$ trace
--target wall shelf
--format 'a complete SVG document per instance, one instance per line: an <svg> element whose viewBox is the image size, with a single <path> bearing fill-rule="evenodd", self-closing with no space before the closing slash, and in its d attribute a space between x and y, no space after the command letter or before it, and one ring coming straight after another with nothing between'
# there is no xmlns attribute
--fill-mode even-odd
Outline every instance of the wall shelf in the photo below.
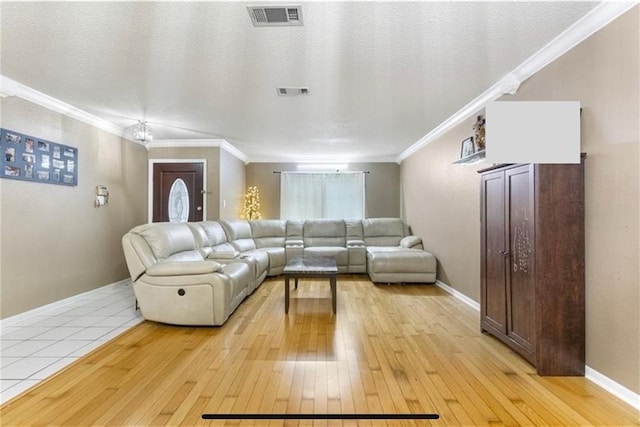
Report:
<svg viewBox="0 0 640 427"><path fill-rule="evenodd" d="M480 150L478 151L465 157L459 159L453 162L453 164L471 164L480 162L484 160L485 156L485 150Z"/></svg>

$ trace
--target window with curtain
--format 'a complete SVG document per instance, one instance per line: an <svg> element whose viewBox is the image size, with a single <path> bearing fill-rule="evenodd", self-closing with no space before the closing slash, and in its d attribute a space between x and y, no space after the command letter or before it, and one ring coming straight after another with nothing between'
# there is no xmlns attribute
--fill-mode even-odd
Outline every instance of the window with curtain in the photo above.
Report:
<svg viewBox="0 0 640 427"><path fill-rule="evenodd" d="M294 172L281 172L281 198L280 215L282 219L364 219L365 193L364 172L318 173Z"/></svg>

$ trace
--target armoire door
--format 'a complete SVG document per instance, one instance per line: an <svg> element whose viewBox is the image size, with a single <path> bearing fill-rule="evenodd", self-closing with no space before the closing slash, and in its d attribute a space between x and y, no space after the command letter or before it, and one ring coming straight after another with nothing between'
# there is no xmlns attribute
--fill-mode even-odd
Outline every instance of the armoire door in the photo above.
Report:
<svg viewBox="0 0 640 427"><path fill-rule="evenodd" d="M535 236L534 219L534 174L532 165L525 165L505 171L507 236L509 244L508 254L507 283L507 335L533 356L535 352L535 303L534 240Z"/></svg>
<svg viewBox="0 0 640 427"><path fill-rule="evenodd" d="M482 262L481 267L482 287L481 302L483 327L490 327L503 334L507 334L507 322L506 263L505 252L508 247L505 237L506 228L505 223L505 188L504 171L483 175L482 180L481 221L483 229L481 233L481 240Z"/></svg>

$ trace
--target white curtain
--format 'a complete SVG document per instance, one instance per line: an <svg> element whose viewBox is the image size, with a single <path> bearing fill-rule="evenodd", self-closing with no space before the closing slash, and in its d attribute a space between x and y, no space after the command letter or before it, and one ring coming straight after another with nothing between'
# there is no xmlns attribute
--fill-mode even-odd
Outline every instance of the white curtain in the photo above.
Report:
<svg viewBox="0 0 640 427"><path fill-rule="evenodd" d="M281 203L280 210L282 219L316 219L320 218L335 219L364 219L365 189L364 172L324 173L281 172Z"/></svg>

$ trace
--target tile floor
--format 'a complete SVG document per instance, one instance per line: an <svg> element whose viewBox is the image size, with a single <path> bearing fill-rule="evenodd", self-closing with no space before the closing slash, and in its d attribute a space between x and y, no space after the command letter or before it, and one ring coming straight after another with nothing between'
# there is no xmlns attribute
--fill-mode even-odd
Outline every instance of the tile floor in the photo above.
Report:
<svg viewBox="0 0 640 427"><path fill-rule="evenodd" d="M57 306L51 309L37 310L37 314L22 316L16 321L2 322L0 329L0 405L53 374L143 320L139 311L134 310L135 297L130 283L112 285L81 295L68 304Z"/></svg>

